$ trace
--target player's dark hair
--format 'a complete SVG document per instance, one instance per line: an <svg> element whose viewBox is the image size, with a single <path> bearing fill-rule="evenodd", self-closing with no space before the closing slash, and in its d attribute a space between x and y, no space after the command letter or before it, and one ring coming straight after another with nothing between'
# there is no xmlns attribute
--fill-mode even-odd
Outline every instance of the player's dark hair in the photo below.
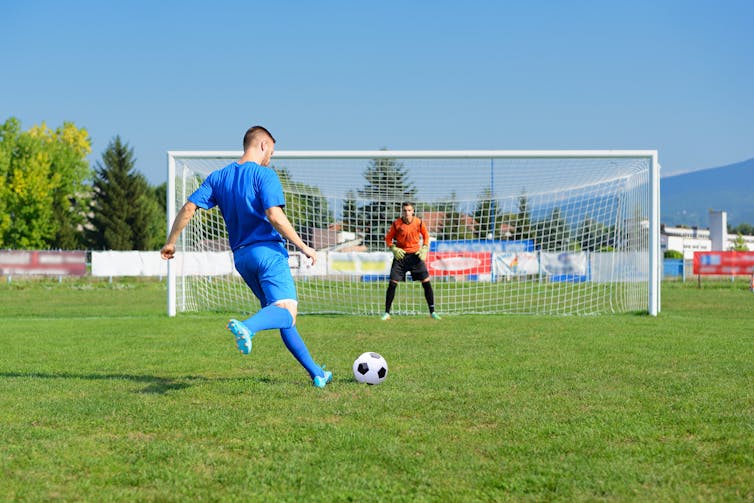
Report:
<svg viewBox="0 0 754 503"><path fill-rule="evenodd" d="M269 137L273 143L277 143L275 139L267 129L262 126L257 126L252 127L248 129L244 136L243 143L243 148L245 152L248 149L255 139L262 135Z"/></svg>
<svg viewBox="0 0 754 503"><path fill-rule="evenodd" d="M412 206L415 210L415 205L411 202L407 201L404 201L401 205L402 208L406 206Z"/></svg>

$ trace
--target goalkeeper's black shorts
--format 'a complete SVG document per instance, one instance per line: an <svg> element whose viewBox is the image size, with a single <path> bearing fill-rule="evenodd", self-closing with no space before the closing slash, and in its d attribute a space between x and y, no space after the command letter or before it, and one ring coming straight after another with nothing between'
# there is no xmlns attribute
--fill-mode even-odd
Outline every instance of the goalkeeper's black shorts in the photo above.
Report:
<svg viewBox="0 0 754 503"><path fill-rule="evenodd" d="M402 282L405 281L407 272L411 272L411 278L415 281L422 281L430 276L425 263L414 253L407 253L403 259L394 259L392 263L390 274L390 281Z"/></svg>

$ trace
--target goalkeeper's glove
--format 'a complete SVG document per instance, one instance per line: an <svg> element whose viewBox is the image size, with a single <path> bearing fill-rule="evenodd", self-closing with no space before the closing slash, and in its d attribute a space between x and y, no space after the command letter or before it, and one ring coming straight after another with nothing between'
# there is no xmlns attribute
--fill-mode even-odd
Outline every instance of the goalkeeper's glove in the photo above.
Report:
<svg viewBox="0 0 754 503"><path fill-rule="evenodd" d="M405 255L405 251L402 249L395 245L391 245L391 247L390 248L395 258L399 260L403 259Z"/></svg>
<svg viewBox="0 0 754 503"><path fill-rule="evenodd" d="M427 245L423 245L415 254L421 259L419 260L425 261L427 257L429 248Z"/></svg>

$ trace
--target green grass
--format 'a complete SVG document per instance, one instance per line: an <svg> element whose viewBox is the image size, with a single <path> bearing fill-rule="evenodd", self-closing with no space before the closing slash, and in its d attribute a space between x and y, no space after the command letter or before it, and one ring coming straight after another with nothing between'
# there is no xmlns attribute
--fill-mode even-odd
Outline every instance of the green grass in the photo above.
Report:
<svg viewBox="0 0 754 503"><path fill-rule="evenodd" d="M240 357L224 324L224 314L165 316L165 284L152 281L19 282L0 285L0 500L17 501L520 501L754 501L754 295L740 285L664 283L660 317L633 314L585 317L493 316L449 316L436 323L424 317L395 317L386 324L375 317L301 316L298 327L314 356L335 372L334 382L322 391L314 388L273 331L258 334L251 356ZM356 384L350 372L353 359L367 349L382 353L391 368L385 384L373 387Z"/></svg>

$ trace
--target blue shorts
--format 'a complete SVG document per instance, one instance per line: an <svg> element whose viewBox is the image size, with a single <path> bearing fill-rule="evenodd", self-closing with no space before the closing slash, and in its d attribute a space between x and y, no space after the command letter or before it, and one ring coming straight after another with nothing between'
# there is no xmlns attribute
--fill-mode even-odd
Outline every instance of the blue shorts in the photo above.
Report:
<svg viewBox="0 0 754 503"><path fill-rule="evenodd" d="M272 242L265 242L241 248L234 252L235 267L255 295L260 301L262 308L281 300L297 300L296 288L290 270L288 259L288 253L282 243Z"/></svg>

